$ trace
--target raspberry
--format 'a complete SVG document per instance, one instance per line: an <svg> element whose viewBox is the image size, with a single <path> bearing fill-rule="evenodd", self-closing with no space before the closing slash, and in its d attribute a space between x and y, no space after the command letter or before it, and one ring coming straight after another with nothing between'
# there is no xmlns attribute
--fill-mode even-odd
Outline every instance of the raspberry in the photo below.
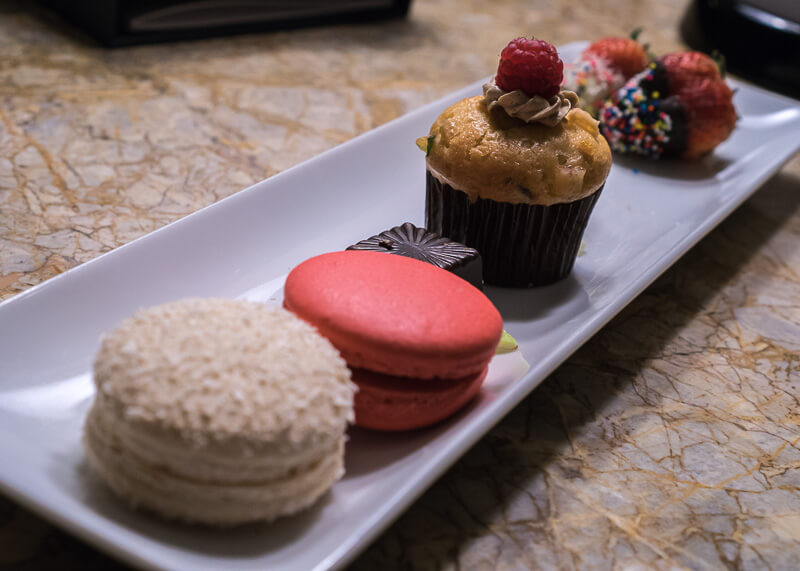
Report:
<svg viewBox="0 0 800 571"><path fill-rule="evenodd" d="M558 93L563 77L563 63L559 57L556 49L552 44L539 40L523 38L513 39L502 51L495 81L496 85L505 91L523 90L530 98L536 95L549 99Z"/></svg>

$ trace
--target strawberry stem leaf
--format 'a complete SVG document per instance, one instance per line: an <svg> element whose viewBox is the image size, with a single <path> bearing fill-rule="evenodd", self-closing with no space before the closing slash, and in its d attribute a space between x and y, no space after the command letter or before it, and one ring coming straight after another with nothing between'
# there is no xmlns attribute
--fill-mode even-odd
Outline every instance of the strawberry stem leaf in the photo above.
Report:
<svg viewBox="0 0 800 571"><path fill-rule="evenodd" d="M636 28L631 32L630 37L632 40L637 41L643 30L643 26L642 28L641 26Z"/></svg>
<svg viewBox="0 0 800 571"><path fill-rule="evenodd" d="M723 79L727 72L726 59L724 55L720 51L716 49L712 51L711 56L717 65L719 70L720 75Z"/></svg>

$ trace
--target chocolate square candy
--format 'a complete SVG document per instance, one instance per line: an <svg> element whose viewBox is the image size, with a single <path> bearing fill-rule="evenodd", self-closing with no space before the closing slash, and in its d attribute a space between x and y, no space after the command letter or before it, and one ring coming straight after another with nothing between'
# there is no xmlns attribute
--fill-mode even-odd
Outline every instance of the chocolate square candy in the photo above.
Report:
<svg viewBox="0 0 800 571"><path fill-rule="evenodd" d="M453 273L480 289L483 285L481 256L477 250L446 238L407 222L370 238L361 241L347 248L349 250L375 251L401 255L429 263Z"/></svg>

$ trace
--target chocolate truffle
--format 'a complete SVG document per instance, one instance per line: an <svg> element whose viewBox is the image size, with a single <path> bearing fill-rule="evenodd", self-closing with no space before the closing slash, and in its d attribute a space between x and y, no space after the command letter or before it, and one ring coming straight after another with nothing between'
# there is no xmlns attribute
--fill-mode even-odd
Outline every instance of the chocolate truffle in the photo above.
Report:
<svg viewBox="0 0 800 571"><path fill-rule="evenodd" d="M435 233L407 222L401 225L359 242L346 249L392 253L426 262L451 272L482 290L482 263L479 251L443 237Z"/></svg>

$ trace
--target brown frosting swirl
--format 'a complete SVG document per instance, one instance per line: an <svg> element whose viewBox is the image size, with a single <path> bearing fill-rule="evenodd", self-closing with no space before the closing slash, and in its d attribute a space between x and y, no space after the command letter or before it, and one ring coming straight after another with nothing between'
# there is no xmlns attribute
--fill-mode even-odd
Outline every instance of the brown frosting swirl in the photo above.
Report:
<svg viewBox="0 0 800 571"><path fill-rule="evenodd" d="M490 112L499 106L507 115L529 123L540 123L550 127L556 126L567 114L573 107L577 107L579 99L575 92L563 90L548 100L538 95L529 98L521 89L508 92L500 88L493 81L483 85L483 93Z"/></svg>

